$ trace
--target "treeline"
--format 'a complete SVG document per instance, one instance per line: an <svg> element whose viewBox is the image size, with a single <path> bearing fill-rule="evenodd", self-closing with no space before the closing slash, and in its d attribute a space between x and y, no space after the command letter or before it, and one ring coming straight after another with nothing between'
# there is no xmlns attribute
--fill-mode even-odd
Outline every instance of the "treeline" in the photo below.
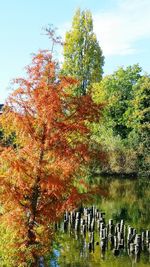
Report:
<svg viewBox="0 0 150 267"><path fill-rule="evenodd" d="M91 94L95 102L104 104L103 116L99 122L90 126L92 133L91 140L97 148L97 150L103 150L106 154L106 160L101 163L95 160L92 166L92 170L100 172L126 174L131 173L148 175L150 159L149 149L150 109L149 105L150 101L150 75L144 74L142 68L137 64L125 68L121 67L111 75L103 76L104 57L101 48L93 31L93 21L90 11L82 11L79 9L74 16L71 30L65 34L66 36L64 48L64 62L62 68L61 73L78 78L79 84L74 90L73 93L78 95Z"/></svg>
<svg viewBox="0 0 150 267"><path fill-rule="evenodd" d="M150 100L150 76L146 74L142 74L142 70L137 64L126 68L121 67L111 75L104 77L100 83L93 84L92 89L92 93L95 103L104 102L106 105L103 112L103 119L97 124L93 124L93 138L97 144L102 145L108 156L106 162L101 167L102 171L110 173L132 173L149 175L149 169L150 157L149 150L150 144L149 140L150 126L149 122L150 118L150 110L149 106Z"/></svg>

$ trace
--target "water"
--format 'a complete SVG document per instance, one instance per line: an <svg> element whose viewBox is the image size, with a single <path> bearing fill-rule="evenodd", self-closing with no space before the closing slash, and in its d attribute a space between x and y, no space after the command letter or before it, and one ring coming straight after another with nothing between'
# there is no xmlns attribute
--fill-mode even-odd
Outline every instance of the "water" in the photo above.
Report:
<svg viewBox="0 0 150 267"><path fill-rule="evenodd" d="M83 206L89 207L93 205L98 209L106 213L105 218L107 223L110 218L116 223L123 219L126 225L130 225L136 229L139 234L144 230L150 229L150 207L149 203L150 199L150 181L147 179L140 179L136 180L130 179L121 179L97 177L91 181L91 187L97 184L100 188L99 192L105 192L104 196L98 193L94 195L92 200L88 203L82 203ZM119 256L114 256L114 252L109 247L104 254L100 247L99 232L95 232L94 243L94 250L89 251L89 233L84 237L80 232L77 234L73 231L64 232L61 228L57 233L54 245L53 253L51 256L51 261L50 266L53 267L95 267L99 266L106 267L146 267L150 266L150 257L148 251L142 252L139 260L135 261L135 256L128 256L126 249L121 249Z"/></svg>

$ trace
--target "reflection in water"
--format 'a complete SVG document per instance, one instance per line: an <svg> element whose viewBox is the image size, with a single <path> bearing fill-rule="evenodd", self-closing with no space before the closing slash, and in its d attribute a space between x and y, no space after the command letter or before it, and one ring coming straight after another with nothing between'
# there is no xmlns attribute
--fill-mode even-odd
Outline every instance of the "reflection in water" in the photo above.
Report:
<svg viewBox="0 0 150 267"><path fill-rule="evenodd" d="M150 223L149 216L150 212L149 208L150 190L150 185L148 180L132 180L104 179L97 177L93 182L101 185L100 186L108 189L109 193L106 198L96 195L94 197L92 203L89 203L89 207L95 205L95 210L90 208L84 209L82 216L77 211L75 219L73 217L73 212L72 214L73 226L71 223L67 223L69 214L70 213L66 213L65 218L65 224L62 224L62 228L58 231L55 243L55 255L51 256L51 266L76 267L81 266L92 267L96 266L111 267L119 267L138 266L136 267L150 266L149 255L150 246L149 248L150 238L148 230L146 238L145 230L150 228ZM125 220L126 225L131 225L128 230L128 234L123 221ZM104 216L104 212L98 212L104 210L107 216ZM92 217L95 216L95 218L92 225ZM138 232L142 235L137 235Z"/></svg>

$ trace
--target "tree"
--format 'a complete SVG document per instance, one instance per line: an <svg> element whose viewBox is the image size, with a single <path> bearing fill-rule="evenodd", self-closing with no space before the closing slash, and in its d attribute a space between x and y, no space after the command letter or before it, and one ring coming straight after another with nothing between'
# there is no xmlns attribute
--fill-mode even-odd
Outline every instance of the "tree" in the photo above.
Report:
<svg viewBox="0 0 150 267"><path fill-rule="evenodd" d="M83 11L81 12L79 8L74 15L72 25L72 29L66 33L64 48L64 61L62 69L62 73L66 75L72 76L78 79L79 81L78 89L76 93L82 95L86 94L87 89L90 84L94 82L98 82L102 79L104 60L104 56L102 55L102 51L97 40L96 36L93 31L93 23L92 16L90 11Z"/></svg>
<svg viewBox="0 0 150 267"><path fill-rule="evenodd" d="M139 164L139 170L148 174L149 169L150 155L150 143L149 139L150 129L150 109L149 105L150 101L150 76L146 75L144 75L138 81L134 87L133 92L133 98L127 111L125 115L126 116L127 124L132 130L130 136L132 143L138 154Z"/></svg>
<svg viewBox="0 0 150 267"><path fill-rule="evenodd" d="M93 96L96 102L104 101L108 104L105 111L106 115L106 120L109 121L115 135L117 136L118 135L123 139L127 138L129 133L132 129L127 125L128 121L128 119L125 114L130 106L130 103L134 96L133 95L134 88L138 82L141 77L141 73L142 69L140 68L138 64L136 64L132 66L129 66L125 69L121 67L111 75L106 76L100 83L95 85L92 90L93 92Z"/></svg>
<svg viewBox="0 0 150 267"><path fill-rule="evenodd" d="M0 151L1 155L0 160L0 202L3 208L3 214L0 216L9 224L14 225L17 233L16 245L20 260L25 262L28 260L28 266L37 266L37 260L39 255L43 255L49 247L52 232L51 227L51 223L58 220L65 209L75 205L78 201L78 194L74 184L74 180L77 174L83 174L83 170L82 165L89 161L90 154L88 146L88 141L90 132L86 125L86 120L93 121L99 117L99 107L94 104L90 96L74 97L67 92L67 88L76 82L74 79L65 77L58 81L55 75L55 64L52 60L51 56L46 50L33 57L32 64L27 67L27 78L20 78L15 80L15 88L18 87L10 96L7 101L4 111L0 118L0 124L7 139L15 131L15 146L1 146ZM17 263L16 266L24 266Z"/></svg>
<svg viewBox="0 0 150 267"><path fill-rule="evenodd" d="M108 155L106 164L106 168L103 164L102 168L106 171L109 172L130 173L138 172L138 163L137 159L138 155L139 140L139 136L135 130L133 124L138 120L138 116L132 120L132 114L135 110L135 101L137 104L135 93L139 87L143 84L142 75L142 70L138 64L125 68L121 67L116 71L113 74L105 76L101 82L93 84L91 91L92 91L93 99L95 103L105 103L105 107L103 111L103 125L100 120L100 123L93 124L93 138L97 143L98 145L102 144L104 149L107 151ZM133 123L130 123L131 119Z"/></svg>

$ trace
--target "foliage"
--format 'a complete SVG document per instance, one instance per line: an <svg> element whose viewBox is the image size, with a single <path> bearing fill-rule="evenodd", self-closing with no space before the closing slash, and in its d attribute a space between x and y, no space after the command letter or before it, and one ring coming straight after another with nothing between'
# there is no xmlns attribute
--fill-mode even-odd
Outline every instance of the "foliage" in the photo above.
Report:
<svg viewBox="0 0 150 267"><path fill-rule="evenodd" d="M96 163L93 167L93 171L97 173L101 172L108 173L119 173L121 174L136 173L137 169L137 154L134 148L124 143L119 135L115 136L112 129L109 125L105 122L106 123L93 123L92 126L92 138L97 145L105 154L105 158L102 162L98 161Z"/></svg>
<svg viewBox="0 0 150 267"><path fill-rule="evenodd" d="M79 8L75 14L73 18L72 26L71 30L66 33L64 48L64 61L62 69L62 73L77 78L79 81L78 88L76 88L76 93L81 95L86 93L88 87L94 82L98 82L102 79L104 60L101 49L97 40L96 36L93 31L93 22L91 12L86 10L81 12Z"/></svg>
<svg viewBox="0 0 150 267"><path fill-rule="evenodd" d="M86 121L98 120L100 106L93 103L90 95L74 97L67 92L67 88L76 82L74 79L65 77L58 81L55 72L55 62L53 62L51 56L47 51L43 51L33 57L32 64L27 67L27 78L21 78L14 80L18 87L8 99L3 113L0 118L1 126L4 132L4 136L8 137L15 132L15 146L1 146L0 168L1 172L0 177L1 192L0 197L0 202L3 207L3 212L1 219L7 218L18 230L17 254L22 262L26 262L28 259L32 266L36 266L38 256L44 254L49 248L52 231L50 225L59 218L64 210L78 203L79 195L73 183L76 174L83 175L83 164L88 164L90 157L90 152L88 146L88 139L90 135L90 131L86 125Z"/></svg>
<svg viewBox="0 0 150 267"><path fill-rule="evenodd" d="M141 78L138 82L134 88L133 93L133 98L130 104L130 106L125 115L126 115L129 127L132 127L132 131L130 135L130 140L131 138L132 142L133 147L137 149L138 153L139 164L139 168L143 171L149 171L150 155L150 143L149 139L150 129L150 105L149 107L150 99L150 76L146 75ZM135 140L137 140L137 142L135 145Z"/></svg>
<svg viewBox="0 0 150 267"><path fill-rule="evenodd" d="M107 116L111 122L111 125L113 129L114 134L116 135L120 135L123 139L128 137L129 131L130 133L130 129L126 124L127 122L125 118L125 114L129 106L130 100L133 99L133 89L137 83L141 76L141 68L137 65L132 65L134 66L130 66L125 69L121 67L111 75L106 76L99 85L95 85L95 87L93 87L94 98L96 102L100 102L102 97L103 97L108 104L106 117Z"/></svg>
<svg viewBox="0 0 150 267"><path fill-rule="evenodd" d="M106 106L103 112L103 121L100 123L93 124L93 139L96 140L97 144L102 144L108 154L108 159L106 169L109 172L117 172L121 173L126 172L139 172L142 170L148 171L149 153L149 98L150 78L141 74L142 69L137 65L127 67L126 69L121 67L111 75L106 76L100 83L95 83L91 89L94 102L97 103L103 102Z"/></svg>

